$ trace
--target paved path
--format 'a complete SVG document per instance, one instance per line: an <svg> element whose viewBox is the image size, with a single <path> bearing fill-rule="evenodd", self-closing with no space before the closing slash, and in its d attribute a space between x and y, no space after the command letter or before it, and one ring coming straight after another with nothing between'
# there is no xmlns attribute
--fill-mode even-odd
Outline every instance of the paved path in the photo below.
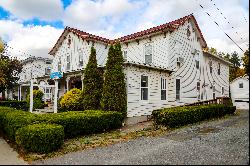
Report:
<svg viewBox="0 0 250 166"><path fill-rule="evenodd" d="M70 153L62 156L40 161L35 161L31 164L45 164L56 165L61 164L68 165L85 164L90 165L97 164L102 165L107 164L109 165L114 164L118 165L125 164L164 164L179 165L183 164L190 165L188 164L217 165L225 164L230 165L249 165L249 110L241 111L240 116L234 116L227 119L224 119L207 122L182 128L166 134L160 137L146 138L142 138L104 147Z"/></svg>
<svg viewBox="0 0 250 166"><path fill-rule="evenodd" d="M21 159L19 158L18 157L18 153L11 148L7 142L2 138L0 136L0 164L3 165L27 165L27 163Z"/></svg>

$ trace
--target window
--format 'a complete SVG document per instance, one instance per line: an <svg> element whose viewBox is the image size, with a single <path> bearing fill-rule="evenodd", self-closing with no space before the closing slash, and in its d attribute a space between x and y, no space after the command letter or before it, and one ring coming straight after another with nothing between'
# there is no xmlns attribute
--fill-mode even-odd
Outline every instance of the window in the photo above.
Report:
<svg viewBox="0 0 250 166"><path fill-rule="evenodd" d="M224 87L222 87L221 90L221 94L224 95Z"/></svg>
<svg viewBox="0 0 250 166"><path fill-rule="evenodd" d="M200 99L200 82L197 82L197 93L198 91L197 97L199 101Z"/></svg>
<svg viewBox="0 0 250 166"><path fill-rule="evenodd" d="M212 61L209 61L209 64L210 72L212 75Z"/></svg>
<svg viewBox="0 0 250 166"><path fill-rule="evenodd" d="M199 61L197 60L195 60L196 68L199 69Z"/></svg>
<svg viewBox="0 0 250 166"><path fill-rule="evenodd" d="M61 72L61 59L59 59L58 64L58 71Z"/></svg>
<svg viewBox="0 0 250 166"><path fill-rule="evenodd" d="M243 82L240 82L239 84L239 88L243 88Z"/></svg>
<svg viewBox="0 0 250 166"><path fill-rule="evenodd" d="M142 74L141 79L141 100L148 100L148 76L143 76Z"/></svg>
<svg viewBox="0 0 250 166"><path fill-rule="evenodd" d="M51 61L46 61L46 64L51 64Z"/></svg>
<svg viewBox="0 0 250 166"><path fill-rule="evenodd" d="M180 79L176 79L176 100L180 100Z"/></svg>
<svg viewBox="0 0 250 166"><path fill-rule="evenodd" d="M124 50L123 53L123 57L124 61L127 61L127 50Z"/></svg>
<svg viewBox="0 0 250 166"><path fill-rule="evenodd" d="M51 69L52 68L48 67L46 68L45 69L45 75L50 75L51 71Z"/></svg>
<svg viewBox="0 0 250 166"><path fill-rule="evenodd" d="M220 75L220 63L218 63L218 75Z"/></svg>
<svg viewBox="0 0 250 166"><path fill-rule="evenodd" d="M70 55L67 55L67 65L66 69L69 70L70 70Z"/></svg>
<svg viewBox="0 0 250 166"><path fill-rule="evenodd" d="M82 67L83 65L83 56L82 51L79 51L79 67Z"/></svg>
<svg viewBox="0 0 250 166"><path fill-rule="evenodd" d="M197 90L200 91L200 82L197 82Z"/></svg>
<svg viewBox="0 0 250 166"><path fill-rule="evenodd" d="M166 100L166 89L167 85L166 80L165 78L161 78L161 100Z"/></svg>
<svg viewBox="0 0 250 166"><path fill-rule="evenodd" d="M152 45L151 44L147 44L146 46L145 44L145 63L148 64L152 63Z"/></svg>
<svg viewBox="0 0 250 166"><path fill-rule="evenodd" d="M213 85L213 99L217 98L216 97L215 94L216 88L215 90L215 85Z"/></svg>

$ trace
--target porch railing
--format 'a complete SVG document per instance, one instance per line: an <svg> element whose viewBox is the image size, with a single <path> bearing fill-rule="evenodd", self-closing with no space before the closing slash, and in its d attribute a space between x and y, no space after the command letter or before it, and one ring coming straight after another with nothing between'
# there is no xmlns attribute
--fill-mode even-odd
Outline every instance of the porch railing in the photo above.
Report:
<svg viewBox="0 0 250 166"><path fill-rule="evenodd" d="M231 99L228 97L216 97L218 98L214 99L202 101L197 102L183 105L181 106L192 106L203 105L216 104L220 104L229 105L231 103Z"/></svg>

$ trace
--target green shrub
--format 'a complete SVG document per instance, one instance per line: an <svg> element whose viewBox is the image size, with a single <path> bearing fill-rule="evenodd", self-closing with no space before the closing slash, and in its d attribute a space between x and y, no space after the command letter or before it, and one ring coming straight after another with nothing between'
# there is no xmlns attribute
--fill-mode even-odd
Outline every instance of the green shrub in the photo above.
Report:
<svg viewBox="0 0 250 166"><path fill-rule="evenodd" d="M95 48L92 45L91 50L91 52L88 63L85 69L84 68L84 73L83 86L84 84L83 91L83 101L84 109L100 109L100 102L102 94L103 76L102 71L97 67L96 52Z"/></svg>
<svg viewBox="0 0 250 166"><path fill-rule="evenodd" d="M83 103L82 105L83 97L82 90L75 88L72 89L63 95L63 96L60 102L61 109L69 111L74 111L83 110Z"/></svg>
<svg viewBox="0 0 250 166"><path fill-rule="evenodd" d="M9 139L14 140L15 140L15 132L20 128L26 126L30 124L39 122L36 114L33 114L29 112L25 112L20 110L12 110L10 111L3 111L5 112L3 115L1 124L3 127L4 132L8 137ZM1 113L3 110L0 111Z"/></svg>
<svg viewBox="0 0 250 166"><path fill-rule="evenodd" d="M107 111L92 110L88 110L86 111L73 111L54 114L43 114L39 115L40 117L40 121L43 121L47 123L50 123L62 125L64 128L65 137L70 138L68 137L73 137L78 135L96 133L100 132L121 127L123 118L122 114L117 112Z"/></svg>
<svg viewBox="0 0 250 166"><path fill-rule="evenodd" d="M46 153L51 152L60 148L63 143L64 137L64 131L63 126L54 124L45 124L41 123L39 124L35 124L26 126L21 128L17 130L15 139L17 144L24 149L29 152Z"/></svg>
<svg viewBox="0 0 250 166"><path fill-rule="evenodd" d="M208 119L220 117L227 114L231 114L235 112L236 108L237 107L231 106L226 106L218 104L217 105L213 105L195 106L191 106L177 107L162 109L153 111L152 114L155 124L159 125L163 125L171 127L176 127L184 125L189 124Z"/></svg>
<svg viewBox="0 0 250 166"><path fill-rule="evenodd" d="M12 107L17 109L21 109L27 111L28 110L27 103L26 101L22 101L12 100L8 100L6 101L0 101L0 106L8 107Z"/></svg>
<svg viewBox="0 0 250 166"><path fill-rule="evenodd" d="M44 94L41 90L33 90L33 110L37 109L41 109L44 108L44 104L45 105L43 100L42 99L42 98ZM30 105L30 94L28 94L26 99L27 103L27 107L31 106Z"/></svg>
<svg viewBox="0 0 250 166"><path fill-rule="evenodd" d="M12 108L8 107L0 107L0 129L3 133L4 123L5 122L3 122L5 117L7 113L11 111L16 111Z"/></svg>
<svg viewBox="0 0 250 166"><path fill-rule="evenodd" d="M118 43L113 46L111 45L109 49L106 66L106 70L104 74L104 80L102 97L101 101L101 105L103 110L117 111L122 113L125 118L127 114L127 112L126 114L127 108L127 98L126 91L125 76L123 72L123 68L122 66L123 62L123 58L121 49L121 45Z"/></svg>

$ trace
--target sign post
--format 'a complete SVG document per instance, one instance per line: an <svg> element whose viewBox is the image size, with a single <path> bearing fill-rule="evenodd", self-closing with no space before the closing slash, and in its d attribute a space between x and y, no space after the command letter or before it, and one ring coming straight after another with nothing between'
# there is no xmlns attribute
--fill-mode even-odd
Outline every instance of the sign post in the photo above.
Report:
<svg viewBox="0 0 250 166"><path fill-rule="evenodd" d="M59 72L54 72L52 73L51 73L50 77L52 80L53 78L55 82L55 86L54 101L54 113L57 113L57 103L58 89L58 81L61 77L62 79L62 74Z"/></svg>

